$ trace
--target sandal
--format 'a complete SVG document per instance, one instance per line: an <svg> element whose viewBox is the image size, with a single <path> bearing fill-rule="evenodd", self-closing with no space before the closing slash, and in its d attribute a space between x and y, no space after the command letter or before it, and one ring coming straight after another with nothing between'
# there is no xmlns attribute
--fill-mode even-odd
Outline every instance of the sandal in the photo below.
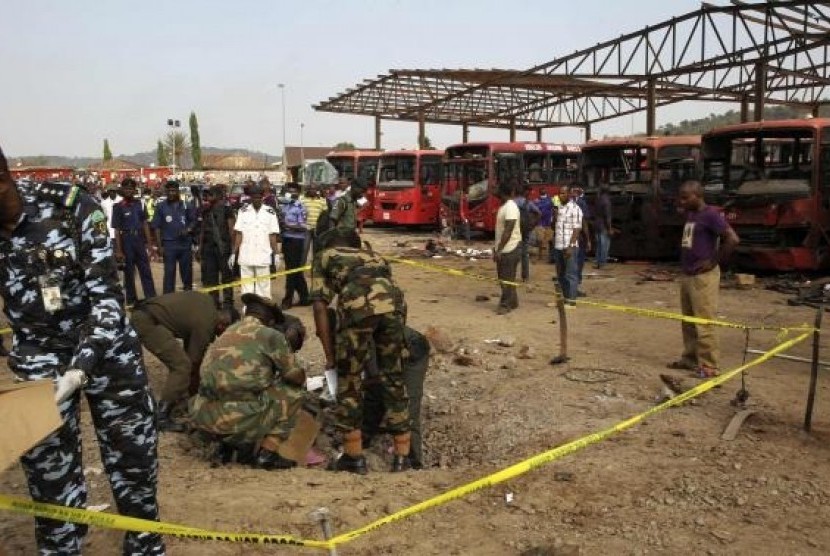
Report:
<svg viewBox="0 0 830 556"><path fill-rule="evenodd" d="M690 370L695 371L699 368L697 365L681 360L676 360L678 361L672 361L665 366L669 369L678 370Z"/></svg>
<svg viewBox="0 0 830 556"><path fill-rule="evenodd" d="M718 369L701 365L696 368L695 371L697 377L703 379L713 378L719 376L719 372Z"/></svg>

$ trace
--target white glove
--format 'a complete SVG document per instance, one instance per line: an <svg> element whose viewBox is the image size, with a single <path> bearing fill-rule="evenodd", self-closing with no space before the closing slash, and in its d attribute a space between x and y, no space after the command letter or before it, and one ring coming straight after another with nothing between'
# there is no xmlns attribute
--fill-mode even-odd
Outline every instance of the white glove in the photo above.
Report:
<svg viewBox="0 0 830 556"><path fill-rule="evenodd" d="M337 369L326 369L324 373L326 385L327 387L321 395L321 399L334 403L336 400L338 381Z"/></svg>
<svg viewBox="0 0 830 556"><path fill-rule="evenodd" d="M280 254L276 253L272 253L272 260L275 267L278 272L281 268L281 258Z"/></svg>
<svg viewBox="0 0 830 556"><path fill-rule="evenodd" d="M234 253L229 256L227 263L228 261L228 267L232 269L235 265L236 261L236 254Z"/></svg>
<svg viewBox="0 0 830 556"><path fill-rule="evenodd" d="M78 390L86 386L87 382L86 374L82 370L76 369L70 369L61 376L57 378L56 385L55 400L57 404L61 404L68 399Z"/></svg>

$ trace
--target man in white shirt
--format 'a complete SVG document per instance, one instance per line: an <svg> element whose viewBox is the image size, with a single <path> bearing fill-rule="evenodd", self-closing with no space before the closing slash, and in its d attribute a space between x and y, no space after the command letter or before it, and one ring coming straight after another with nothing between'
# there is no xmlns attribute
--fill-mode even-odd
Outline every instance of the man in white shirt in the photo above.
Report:
<svg viewBox="0 0 830 556"><path fill-rule="evenodd" d="M280 230L276 210L263 204L263 189L261 185L254 185L249 189L250 204L243 206L239 211L234 228L236 233L233 252L228 262L231 268L238 262L243 282L240 287L241 294L252 293L268 299L271 299L271 279L269 275L269 267L272 263L279 268L279 236Z"/></svg>
<svg viewBox="0 0 830 556"><path fill-rule="evenodd" d="M516 286L505 282L515 283L518 265L521 260L521 247L520 214L518 206L513 199L513 189L510 185L502 184L496 193L502 204L497 213L495 234L494 259L497 265L497 274L502 291L497 314L503 315L518 307L518 299Z"/></svg>
<svg viewBox="0 0 830 556"><path fill-rule="evenodd" d="M578 274L578 242L582 227L583 214L576 202L573 190L566 187L561 187L559 195L563 205L558 209L554 229L554 259L556 266L556 276L567 305L574 305L578 292L579 279Z"/></svg>
<svg viewBox="0 0 830 556"><path fill-rule="evenodd" d="M118 193L118 189L113 184L107 188L101 201L101 207L107 219L107 225L110 237L114 242L115 236L115 231L112 225L112 218L113 208L115 204L119 203L122 199Z"/></svg>

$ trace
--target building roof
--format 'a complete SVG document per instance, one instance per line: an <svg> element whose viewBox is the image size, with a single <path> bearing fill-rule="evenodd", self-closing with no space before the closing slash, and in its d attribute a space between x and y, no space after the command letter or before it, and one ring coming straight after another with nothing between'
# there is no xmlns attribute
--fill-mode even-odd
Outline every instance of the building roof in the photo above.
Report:
<svg viewBox="0 0 830 556"><path fill-rule="evenodd" d="M88 169L95 171L107 171L130 170L136 170L141 168L141 165L123 160L114 158L106 161L102 161L89 165Z"/></svg>
<svg viewBox="0 0 830 556"><path fill-rule="evenodd" d="M202 156L202 169L208 171L264 171L277 162L278 159L264 155L255 157L248 155L209 155L207 154Z"/></svg>
<svg viewBox="0 0 830 556"><path fill-rule="evenodd" d="M318 159L323 159L327 155L333 151L333 147L321 147L305 146L301 147L297 146L285 146L285 152L286 168L288 168L300 165L303 160Z"/></svg>

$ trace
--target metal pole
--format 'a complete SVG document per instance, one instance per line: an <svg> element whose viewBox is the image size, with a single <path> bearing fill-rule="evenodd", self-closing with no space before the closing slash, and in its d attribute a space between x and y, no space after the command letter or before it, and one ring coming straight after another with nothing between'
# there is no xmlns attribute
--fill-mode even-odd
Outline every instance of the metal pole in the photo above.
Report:
<svg viewBox="0 0 830 556"><path fill-rule="evenodd" d="M647 102L646 135L650 136L654 135L656 128L656 85L654 79L650 79L647 84Z"/></svg>
<svg viewBox="0 0 830 556"><path fill-rule="evenodd" d="M469 142L469 124L465 122L463 123L462 124L462 143L466 143Z"/></svg>
<svg viewBox="0 0 830 556"><path fill-rule="evenodd" d="M381 128L382 121L380 116L375 116L375 150L381 150L381 142L382 144L381 137L382 133Z"/></svg>
<svg viewBox="0 0 830 556"><path fill-rule="evenodd" d="M756 122L763 120L763 115L766 92L766 68L764 62L759 62L755 64L755 84L754 112L753 117Z"/></svg>
<svg viewBox="0 0 830 556"><path fill-rule="evenodd" d="M423 111L420 111L418 115L418 149L425 149L425 136L426 138L425 129L425 115Z"/></svg>
<svg viewBox="0 0 830 556"><path fill-rule="evenodd" d="M301 123L300 126L301 133L300 134L300 145L301 163L301 167L304 168L304 137L303 139L304 131L304 123Z"/></svg>
<svg viewBox="0 0 830 556"><path fill-rule="evenodd" d="M542 129L541 127L536 129L536 142L542 143Z"/></svg>
<svg viewBox="0 0 830 556"><path fill-rule="evenodd" d="M515 117L514 117L510 119L509 136L509 141L511 142L515 142L516 140L516 126Z"/></svg>
<svg viewBox="0 0 830 556"><path fill-rule="evenodd" d="M591 139L591 124L585 124L584 128L585 132L584 139L586 143L590 141Z"/></svg>
<svg viewBox="0 0 830 556"><path fill-rule="evenodd" d="M812 364L812 359L805 358L794 356L782 354L777 354L772 357L776 358L791 361ZM762 355L766 353L766 351L751 348L747 350L747 353L753 354ZM830 362L824 361L819 361L819 366L821 367L830 368Z"/></svg>
<svg viewBox="0 0 830 556"><path fill-rule="evenodd" d="M748 95L741 95L740 114L740 119L741 123L745 123L749 121L749 99Z"/></svg>
<svg viewBox="0 0 830 556"><path fill-rule="evenodd" d="M824 310L823 304L818 307L814 325L812 359L810 383L808 393L807 404L805 412L804 430L810 433L811 429L812 417L817 385L819 360L820 342L820 332Z"/></svg>
<svg viewBox="0 0 830 556"><path fill-rule="evenodd" d="M282 121L282 139L283 147L282 160L283 174L287 177L286 142L286 128L285 105L285 86L282 82L277 85L281 92Z"/></svg>
<svg viewBox="0 0 830 556"><path fill-rule="evenodd" d="M325 507L321 507L309 513L312 520L319 524L322 530L325 541L332 538L333 534L332 526L330 516L330 511ZM332 547L329 550L329 556L337 556L337 552L336 548Z"/></svg>

